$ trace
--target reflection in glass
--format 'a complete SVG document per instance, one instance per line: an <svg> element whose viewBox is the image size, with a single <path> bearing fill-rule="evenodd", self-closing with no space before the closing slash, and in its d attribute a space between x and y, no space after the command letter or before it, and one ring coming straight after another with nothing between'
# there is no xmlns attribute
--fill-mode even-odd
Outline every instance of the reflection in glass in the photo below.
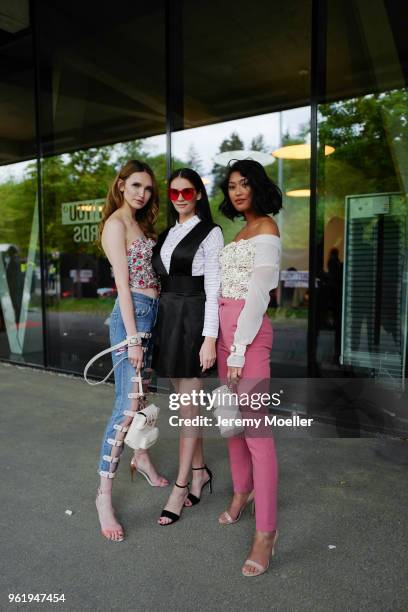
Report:
<svg viewBox="0 0 408 612"><path fill-rule="evenodd" d="M2 204L2 214L0 218L0 356L11 360L37 364L43 364L43 349L41 299L41 282L39 252L39 225L36 162L28 162L2 167L0 177L0 197Z"/></svg>
<svg viewBox="0 0 408 612"><path fill-rule="evenodd" d="M35 126L33 44L30 19L29 2L3 3L1 14L0 44L2 59L0 67L0 207L0 358L35 364L43 364L43 354L39 249L39 216L37 190L37 168L34 160L36 153Z"/></svg>
<svg viewBox="0 0 408 612"><path fill-rule="evenodd" d="M157 228L160 232L166 224L165 136L142 140L138 140L106 147L94 148L44 159L42 163L43 195L45 214L45 265L49 363L54 367L80 373L89 358L109 343L108 332L109 318L117 293L110 265L98 244L98 228L107 190L119 167L129 159L135 158L146 161L152 168L158 178L161 206ZM109 357L96 365L105 373L110 359Z"/></svg>
<svg viewBox="0 0 408 612"><path fill-rule="evenodd" d="M394 337L391 344L395 345L395 336L406 324L403 315L402 303L404 276L403 272L405 252L407 244L405 212L406 208L405 197L397 195L407 192L406 170L408 93L406 89L367 95L361 98L321 105L319 126L320 143L331 141L337 150L328 158L320 158L318 195L321 238L319 246L320 264L318 302L318 319L319 333L318 360L325 369L340 365L340 357L344 366L360 367L377 375L386 368L384 358L381 367L375 354L391 355L396 349L386 342L386 348L381 349L388 330ZM343 267L346 251L349 265L345 273L345 287L350 292L342 296ZM405 357L405 350L402 343L399 349L399 378L404 377L401 360ZM354 308L354 319L347 324L348 308ZM336 253L338 273L333 275L333 253ZM342 350L340 343L341 332L344 337ZM338 317L343 300L342 317ZM356 356L351 360L350 349ZM345 298L352 300L349 305Z"/></svg>
<svg viewBox="0 0 408 612"><path fill-rule="evenodd" d="M275 113L205 126L201 128L179 131L172 134L173 167L188 165L199 171L207 184L214 221L222 227L226 245L230 242L242 226L243 220L228 221L218 210L222 195L219 185L225 174L226 167L231 159L251 158L260 160L269 176L280 185L284 195L284 207L276 218L281 232L283 249L282 256L282 269L279 287L271 292L269 310L274 329L274 348L272 355L274 376L303 375L306 365L306 340L308 311L309 209L309 193L301 193L299 198L291 198L290 190L309 185L309 159L275 159L272 154L277 146L301 142L309 138L310 111L307 107L279 113Z"/></svg>
<svg viewBox="0 0 408 612"><path fill-rule="evenodd" d="M144 159L152 166L160 183L162 202L158 230L166 225L165 173L166 163L165 153L166 109L165 0L153 0L149 3L121 2L115 7L101 2L95 10L95 5L76 0L63 4L45 0L34 4L38 26L39 105L41 109L39 130L42 152L42 188L44 215L45 262L49 366L81 373L85 362L108 344L108 318L116 293L110 267L96 241L101 210L108 188L120 165L130 159ZM100 369L106 371L103 361Z"/></svg>
<svg viewBox="0 0 408 612"><path fill-rule="evenodd" d="M101 2L96 9L95 4L76 0L65 3L43 0L34 4L38 26L41 138L43 155L54 155L155 135L165 133L165 35L164 30L165 0L152 0L147 3L120 1L116 6Z"/></svg>

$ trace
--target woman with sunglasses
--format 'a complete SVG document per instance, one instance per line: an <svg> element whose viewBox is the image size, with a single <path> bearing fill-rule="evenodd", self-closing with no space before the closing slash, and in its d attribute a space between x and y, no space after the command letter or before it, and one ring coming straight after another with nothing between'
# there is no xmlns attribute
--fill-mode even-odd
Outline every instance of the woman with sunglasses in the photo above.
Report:
<svg viewBox="0 0 408 612"><path fill-rule="evenodd" d="M152 249L155 242L154 224L158 213L158 190L155 177L150 167L142 161L131 160L121 168L109 190L100 229L102 246L113 270L118 296L110 317L110 340L112 346L127 339L129 344L114 352L112 357L115 368L115 406L105 431L100 455L99 468L100 482L96 502L102 533L108 540L119 541L124 540L124 529L116 519L112 504L112 485L123 449L124 437L138 409L136 372L140 372L142 377L151 364L152 350L152 331L157 313L159 284L151 262ZM134 467L146 477L153 486L166 486L169 482L157 473L146 451L137 451L132 461Z"/></svg>
<svg viewBox="0 0 408 612"><path fill-rule="evenodd" d="M157 352L154 365L158 378L170 378L177 394L201 390L200 377L216 363L216 341L218 334L218 299L220 283L219 255L223 247L223 236L220 228L213 223L206 190L200 177L193 169L183 168L173 172L169 180L169 198L173 205L172 214L176 223L160 235L153 251L153 266L161 281L161 294L155 331ZM174 523L179 519L183 506L192 506L199 502L202 489L208 485L211 493L212 475L204 461L202 440L199 428L190 428L180 430L179 470L174 488L157 523L164 526ZM180 407L179 414L180 418L189 418L198 415L198 408L192 405ZM192 470L191 489L189 482Z"/></svg>
<svg viewBox="0 0 408 612"><path fill-rule="evenodd" d="M232 164L221 186L225 197L219 208L228 219L243 217L246 223L231 243L225 247L220 257L221 263L220 333L217 348L218 369L220 378L235 384L237 393L249 396L256 391L269 394L270 356L273 335L270 320L266 313L270 298L269 292L278 285L281 248L278 226L269 215L278 213L282 205L282 195L280 190L267 175L262 165L254 160L241 160ZM231 525L238 521L245 507L254 499L255 505L256 531L251 550L242 568L243 576L258 576L267 570L277 536L276 523L277 491L277 462L274 442L270 428L264 423L257 431L254 427L245 427L243 434L233 436L228 439L228 446L234 493L230 506L219 517L220 525ZM254 417L262 418L269 413L255 404L256 411L243 405L239 408L250 424Z"/></svg>

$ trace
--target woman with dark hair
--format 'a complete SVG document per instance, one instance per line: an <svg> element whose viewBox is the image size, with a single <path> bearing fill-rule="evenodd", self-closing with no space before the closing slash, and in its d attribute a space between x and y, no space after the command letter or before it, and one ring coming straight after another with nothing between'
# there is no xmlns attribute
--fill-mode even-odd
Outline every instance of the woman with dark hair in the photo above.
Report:
<svg viewBox="0 0 408 612"><path fill-rule="evenodd" d="M266 312L268 307L270 290L278 285L281 246L278 227L269 215L278 213L281 207L282 195L279 189L267 175L262 165L254 160L243 160L232 163L221 186L225 197L219 208L228 218L243 217L246 223L231 243L224 248L221 257L221 297L219 301L220 333L217 348L218 369L220 378L235 385L238 395L245 393L250 397L253 391L269 393L270 355L272 344L272 327ZM244 576L258 576L267 570L277 536L276 523L277 489L277 463L274 441L270 430L265 424L257 430L252 427L245 427L243 434L233 436L228 439L228 446L234 493L230 506L219 517L219 524L229 525L237 522L248 503L255 502L256 530L252 548L242 569ZM240 410L245 418L264 417L268 412L241 406Z"/></svg>
<svg viewBox="0 0 408 612"><path fill-rule="evenodd" d="M115 406L104 435L100 456L99 467L100 482L96 503L102 534L109 540L120 541L124 540L124 530L116 519L112 504L112 485L123 448L124 437L138 409L137 384L136 372L140 372L143 378L151 364L152 350L151 336L157 313L159 283L151 264L152 250L155 240L154 224L158 214L158 190L155 177L150 167L142 161L131 160L123 166L114 180L109 190L100 228L101 244L113 269L118 296L110 317L110 341L113 346L127 339L129 344L114 353L112 358L115 369ZM136 451L132 461L133 468L142 473L153 486L167 486L169 481L157 474L146 450Z"/></svg>
<svg viewBox="0 0 408 612"><path fill-rule="evenodd" d="M158 378L170 378L176 392L189 394L202 388L200 377L215 364L216 356L215 346L218 333L218 301L220 282L219 255L223 247L223 239L221 229L213 223L205 187L199 175L193 169L183 168L177 170L170 176L168 194L173 206L174 225L161 234L153 251L153 266L161 281L161 294L155 331L157 354L154 365ZM175 484L167 503L158 521L160 525L170 525L179 519L183 506L193 506L199 502L202 489L208 485L211 493L212 475L204 461L202 440L199 427L180 429L179 469ZM198 415L198 408L191 404L180 407L180 418L189 418ZM188 483L192 469L191 491Z"/></svg>

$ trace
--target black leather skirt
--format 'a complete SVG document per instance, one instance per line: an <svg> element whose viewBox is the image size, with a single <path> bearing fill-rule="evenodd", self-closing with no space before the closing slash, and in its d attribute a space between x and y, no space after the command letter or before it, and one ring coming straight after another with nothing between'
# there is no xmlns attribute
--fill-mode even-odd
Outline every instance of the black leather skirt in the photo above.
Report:
<svg viewBox="0 0 408 612"><path fill-rule="evenodd" d="M204 338L202 334L204 322L205 306L206 297L203 285L203 277L175 276L161 278L161 293L156 324L153 337L154 343L153 367L158 378L193 378L202 376L199 354Z"/></svg>

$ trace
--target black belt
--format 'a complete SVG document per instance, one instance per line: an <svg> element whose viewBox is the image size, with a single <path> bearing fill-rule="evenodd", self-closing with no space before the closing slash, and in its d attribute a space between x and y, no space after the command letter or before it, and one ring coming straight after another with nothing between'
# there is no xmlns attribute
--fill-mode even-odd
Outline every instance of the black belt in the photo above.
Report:
<svg viewBox="0 0 408 612"><path fill-rule="evenodd" d="M169 276L160 276L161 288L162 293L165 292L188 292L195 291L200 292L204 291L204 276L179 276L175 275Z"/></svg>

